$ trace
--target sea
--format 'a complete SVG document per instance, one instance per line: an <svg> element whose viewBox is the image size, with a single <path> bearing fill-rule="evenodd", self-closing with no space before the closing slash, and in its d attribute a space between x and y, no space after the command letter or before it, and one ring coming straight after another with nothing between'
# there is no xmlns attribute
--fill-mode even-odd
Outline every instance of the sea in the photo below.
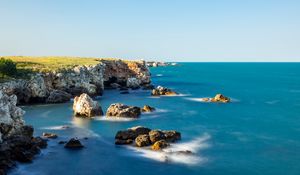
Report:
<svg viewBox="0 0 300 175"><path fill-rule="evenodd" d="M26 112L24 118L25 122L35 128L35 135L40 136L44 131L58 134L58 139L49 139L47 149L42 150L41 154L35 157L33 163L23 164L18 164L16 168L10 171L10 175L102 175L160 175L164 174L179 175L241 175L300 175L300 63L179 63L177 66L151 68L152 82L156 86L161 85L172 89L180 94L173 96L152 97L149 90L131 90L129 94L122 94L117 90L106 90L102 96L96 98L105 112L111 103L123 103L129 105L140 106L149 105L155 107L156 111L152 113L142 114L140 118L135 120L117 119L111 119L101 116L90 119L73 117L72 103L39 105L21 106ZM131 146L118 146L114 144L114 137L117 131L129 128L134 126L144 126L152 129L175 130L181 132L182 139L163 151L152 151L148 148L138 148ZM68 140L73 137L77 137L85 147L80 150L69 150L57 142ZM231 103L218 103L202 102L201 97L213 97L219 93L231 98ZM177 154L173 152L190 150L193 154Z"/></svg>

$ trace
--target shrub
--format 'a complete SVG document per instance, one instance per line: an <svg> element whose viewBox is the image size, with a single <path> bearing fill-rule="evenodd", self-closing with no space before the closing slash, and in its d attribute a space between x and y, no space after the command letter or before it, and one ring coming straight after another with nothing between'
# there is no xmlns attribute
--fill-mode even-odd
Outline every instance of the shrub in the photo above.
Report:
<svg viewBox="0 0 300 175"><path fill-rule="evenodd" d="M16 63L15 64L12 60L8 59L2 58L0 60L0 73L2 76L2 77L6 76L10 76L11 77L16 76L17 72Z"/></svg>

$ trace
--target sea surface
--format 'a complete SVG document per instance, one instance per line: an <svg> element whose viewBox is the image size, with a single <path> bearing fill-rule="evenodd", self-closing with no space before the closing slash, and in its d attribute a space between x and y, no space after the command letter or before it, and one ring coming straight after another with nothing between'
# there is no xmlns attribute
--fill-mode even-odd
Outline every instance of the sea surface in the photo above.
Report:
<svg viewBox="0 0 300 175"><path fill-rule="evenodd" d="M121 94L116 90L107 90L102 97L97 98L105 111L111 103L121 102L130 105L142 106L147 104L157 108L156 112L142 115L140 119L134 120L108 120L103 117L98 117L93 119L73 118L72 113L72 102L64 104L42 105L25 106L26 114L24 118L26 123L34 126L36 137L44 132L58 133L59 137L48 142L49 146L30 164L19 164L17 168L9 173L13 175L51 175L55 174L74 175L83 175L87 174L96 175L102 174L109 175L154 175L166 174L179 175L187 174L192 175L256 174L267 175L300 175L300 63L180 63L179 66L151 68L153 84L169 87L181 94L177 96L165 97L150 97L150 91L139 90L132 91L128 94ZM172 146L164 152L158 152L126 146L114 146L114 140L115 132L138 125L144 126L154 129L174 129L180 131L182 135L182 140ZM79 137L85 146L83 150L67 150L57 141L66 141L72 137ZM207 103L200 101L201 97L213 97L216 93L221 93L232 98L232 103L225 104ZM189 155L178 155L170 153L171 151L190 150L195 154ZM63 125L71 126L67 129L60 129Z"/></svg>

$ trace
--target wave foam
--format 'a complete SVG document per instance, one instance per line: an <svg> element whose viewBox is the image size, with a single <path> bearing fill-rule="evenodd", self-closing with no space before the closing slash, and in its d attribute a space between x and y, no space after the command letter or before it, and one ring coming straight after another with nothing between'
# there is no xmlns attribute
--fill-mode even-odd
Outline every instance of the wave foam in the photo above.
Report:
<svg viewBox="0 0 300 175"><path fill-rule="evenodd" d="M93 118L94 120L103 121L118 122L125 122L137 120L137 118L131 118L117 117L109 117L106 116L102 117L97 117Z"/></svg>
<svg viewBox="0 0 300 175"><path fill-rule="evenodd" d="M56 126L52 126L42 127L38 129L51 130L64 130L70 128L70 126L66 125L60 125Z"/></svg>
<svg viewBox="0 0 300 175"><path fill-rule="evenodd" d="M210 139L210 135L206 134L204 134L204 135L193 140L189 142L173 144L168 148L163 150L164 151L153 151L148 148L139 148L128 146L126 147L131 150L139 154L137 155L143 157L162 162L175 163L179 163L189 165L198 165L207 161L207 158L199 156L198 151L209 147L207 140ZM183 153L186 151L190 151L193 153Z"/></svg>

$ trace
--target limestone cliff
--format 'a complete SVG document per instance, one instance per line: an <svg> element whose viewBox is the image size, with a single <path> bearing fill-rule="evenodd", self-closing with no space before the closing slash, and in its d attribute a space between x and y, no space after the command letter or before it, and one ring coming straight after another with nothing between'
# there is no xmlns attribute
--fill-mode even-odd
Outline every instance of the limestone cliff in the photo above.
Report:
<svg viewBox="0 0 300 175"><path fill-rule="evenodd" d="M97 64L92 66L75 66L77 67L62 70L44 73L34 73L29 80L16 80L0 84L0 90L9 95L15 94L18 98L18 104L37 103L56 103L68 101L68 98L85 93L91 96L96 96L101 95L106 87L110 87L112 83L117 83L121 86L132 88L136 88L138 86L143 86L150 83L150 74L145 62L141 61L105 60L107 61L101 61Z"/></svg>

